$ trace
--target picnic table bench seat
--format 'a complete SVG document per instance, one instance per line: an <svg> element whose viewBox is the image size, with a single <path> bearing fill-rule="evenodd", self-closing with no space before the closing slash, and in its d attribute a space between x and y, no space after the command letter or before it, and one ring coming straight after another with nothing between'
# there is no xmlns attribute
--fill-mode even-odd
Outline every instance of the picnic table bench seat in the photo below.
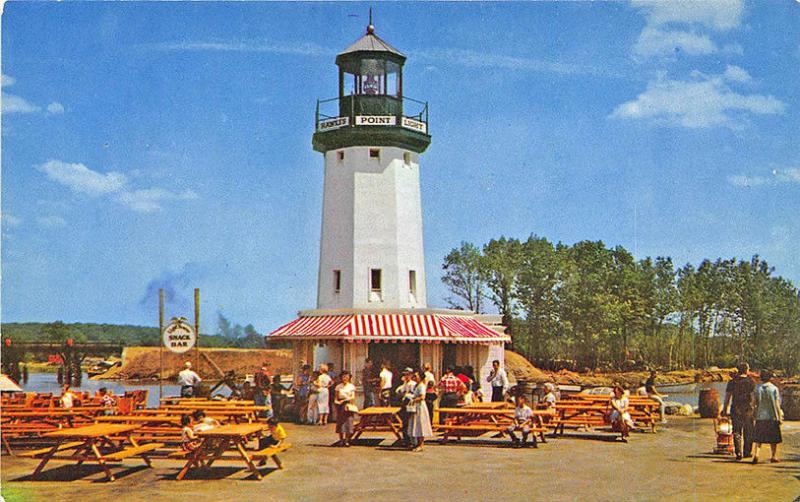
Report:
<svg viewBox="0 0 800 502"><path fill-rule="evenodd" d="M133 447L128 447L114 453L103 455L103 459L107 461L120 461L126 458L136 456L142 453L153 451L164 446L164 443L148 443Z"/></svg>
<svg viewBox="0 0 800 502"><path fill-rule="evenodd" d="M30 458L34 458L52 451L52 446L46 448L38 449L25 452L16 455L20 457ZM74 442L69 442L60 444L55 451L61 451L63 450L75 448L82 445L84 441L78 441Z"/></svg>

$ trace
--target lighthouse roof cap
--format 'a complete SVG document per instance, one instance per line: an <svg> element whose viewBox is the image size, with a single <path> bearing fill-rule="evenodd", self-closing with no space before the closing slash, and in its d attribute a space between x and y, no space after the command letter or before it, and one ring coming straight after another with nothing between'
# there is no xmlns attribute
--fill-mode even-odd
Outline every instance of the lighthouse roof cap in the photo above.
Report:
<svg viewBox="0 0 800 502"><path fill-rule="evenodd" d="M359 52L385 52L400 58L405 59L405 55L376 35L375 35L373 30L368 30L367 33L342 52L338 54L338 57L352 55Z"/></svg>

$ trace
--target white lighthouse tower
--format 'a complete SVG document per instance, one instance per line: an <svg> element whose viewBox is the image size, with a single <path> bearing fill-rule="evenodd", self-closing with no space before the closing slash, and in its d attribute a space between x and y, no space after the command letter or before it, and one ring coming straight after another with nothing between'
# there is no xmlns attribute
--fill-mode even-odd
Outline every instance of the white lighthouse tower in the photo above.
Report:
<svg viewBox="0 0 800 502"><path fill-rule="evenodd" d="M356 385L362 389L361 372L368 357L376 363L385 361L394 369L431 364L437 377L447 365L471 366L483 385L495 359L502 361L508 336L482 323L486 320L471 312L427 308L420 187L420 156L430 144L427 103L411 99L403 94L404 55L377 36L371 20L365 35L337 56L338 76L338 97L317 102L313 148L324 155L324 186L317 301L316 309L298 311L298 318L269 333L267 340L292 343L294 369L305 363L315 367L326 362L354 373Z"/></svg>
<svg viewBox="0 0 800 502"><path fill-rule="evenodd" d="M426 308L426 299L422 220L419 176L420 155L431 142L427 131L427 104L403 99L403 71L405 56L377 36L370 21L366 34L336 57L339 70L339 95L333 108L334 117L323 115L318 104L317 130L313 138L314 149L324 154L325 162L324 192L317 303L317 309L387 308L388 309ZM405 107L416 106L416 115L409 116Z"/></svg>

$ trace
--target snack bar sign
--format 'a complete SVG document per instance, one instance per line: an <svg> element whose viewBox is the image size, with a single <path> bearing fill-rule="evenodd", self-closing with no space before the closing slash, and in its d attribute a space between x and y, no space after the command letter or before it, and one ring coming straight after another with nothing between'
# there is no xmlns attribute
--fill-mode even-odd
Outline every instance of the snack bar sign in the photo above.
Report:
<svg viewBox="0 0 800 502"><path fill-rule="evenodd" d="M173 318L170 322L164 329L162 335L164 346L173 353L183 353L193 348L196 342L196 335L194 330L191 325L187 323L185 318Z"/></svg>

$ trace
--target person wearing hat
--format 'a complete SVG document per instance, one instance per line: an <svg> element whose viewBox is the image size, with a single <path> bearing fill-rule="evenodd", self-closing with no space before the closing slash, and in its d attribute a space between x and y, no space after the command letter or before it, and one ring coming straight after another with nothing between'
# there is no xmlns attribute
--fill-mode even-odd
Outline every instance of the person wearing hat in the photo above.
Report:
<svg viewBox="0 0 800 502"><path fill-rule="evenodd" d="M254 391L253 395L255 406L266 406L266 389L268 389L271 383L271 379L268 370L269 362L264 362L261 367L260 371L255 374L254 381ZM265 417L267 414L261 411L257 413L261 417Z"/></svg>
<svg viewBox="0 0 800 502"><path fill-rule="evenodd" d="M198 374L191 369L191 362L186 361L184 365L185 369L180 372L178 376L178 384L181 388L180 392L181 397L190 398L194 396L194 387L202 381Z"/></svg>
<svg viewBox="0 0 800 502"><path fill-rule="evenodd" d="M402 384L394 391L400 402L400 411L398 414L402 422L402 427L403 441L406 445L410 445L410 437L408 433L408 425L416 410L416 406L411 403L417 383L412 378L414 372L412 368L407 367L402 370Z"/></svg>

